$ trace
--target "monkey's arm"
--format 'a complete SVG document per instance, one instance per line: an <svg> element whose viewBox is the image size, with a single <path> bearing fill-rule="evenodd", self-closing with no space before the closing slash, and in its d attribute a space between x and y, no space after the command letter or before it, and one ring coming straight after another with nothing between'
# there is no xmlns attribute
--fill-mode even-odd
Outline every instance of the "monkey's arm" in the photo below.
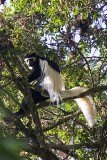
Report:
<svg viewBox="0 0 107 160"><path fill-rule="evenodd" d="M37 70L38 71L33 71L28 77L28 81L31 82L38 79L41 75L41 72Z"/></svg>

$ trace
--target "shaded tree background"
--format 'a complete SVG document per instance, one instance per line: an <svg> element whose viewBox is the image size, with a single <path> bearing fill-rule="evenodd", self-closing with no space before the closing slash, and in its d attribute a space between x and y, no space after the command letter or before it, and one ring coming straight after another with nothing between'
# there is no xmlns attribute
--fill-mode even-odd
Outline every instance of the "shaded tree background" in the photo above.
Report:
<svg viewBox="0 0 107 160"><path fill-rule="evenodd" d="M107 85L107 39L107 2L104 0L77 0L73 1L69 0L37 0L39 1L31 0L12 0L10 6L4 6L4 9L0 13L0 130L0 156L6 160L13 159L27 159L35 160L33 159L54 160L63 159L67 160L74 159L94 159L105 160L107 156L107 91L106 93ZM51 105L49 101L35 105L32 99L29 87L35 87L34 83L29 85L26 79L28 73L29 73L23 61L23 56L28 53L36 52L39 56L45 56L55 61L59 64L67 90L75 86L84 86L91 89L83 95L91 94L94 99L97 111L96 118L96 123L93 128L89 128L87 125L83 115L73 99L66 99L58 106ZM30 109L29 114L25 117L20 119L16 117L12 113L18 110L23 97L25 97ZM18 77L23 77L23 82L18 81Z"/></svg>

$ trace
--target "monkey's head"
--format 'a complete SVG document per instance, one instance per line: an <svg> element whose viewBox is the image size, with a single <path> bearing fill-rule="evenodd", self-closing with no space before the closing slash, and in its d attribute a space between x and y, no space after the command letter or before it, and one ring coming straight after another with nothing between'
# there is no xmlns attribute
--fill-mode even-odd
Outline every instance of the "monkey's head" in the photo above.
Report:
<svg viewBox="0 0 107 160"><path fill-rule="evenodd" d="M27 54L24 58L25 63L27 64L28 68L32 70L34 68L37 58L36 54L34 53L30 54Z"/></svg>

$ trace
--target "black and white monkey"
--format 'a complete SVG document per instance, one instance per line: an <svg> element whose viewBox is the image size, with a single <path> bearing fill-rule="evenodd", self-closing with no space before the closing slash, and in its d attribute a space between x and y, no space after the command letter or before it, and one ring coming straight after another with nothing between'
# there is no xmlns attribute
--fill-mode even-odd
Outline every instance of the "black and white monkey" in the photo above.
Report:
<svg viewBox="0 0 107 160"><path fill-rule="evenodd" d="M32 96L35 103L45 101L50 98L51 103L52 102L56 101L58 105L60 99L77 96L87 90L87 88L83 87L77 87L73 88L70 90L65 90L65 86L63 80L63 79L60 73L59 67L56 62L53 61L46 58L42 57L39 56L34 53L33 53L25 56L24 59L28 67L31 71L31 73L28 77L28 81L31 82L35 80L37 80L38 83L42 88L43 89L47 91L49 95L49 97L46 97L44 96L39 92L33 89L31 89ZM75 99L75 100L82 111L87 121L89 126L91 127L94 125L95 121L95 115L96 111L93 100L92 99L90 96L86 96L84 97ZM20 109L16 114L16 115L20 115L24 113L24 111L21 107ZM27 105L24 99L22 102L22 106L26 109L27 109Z"/></svg>

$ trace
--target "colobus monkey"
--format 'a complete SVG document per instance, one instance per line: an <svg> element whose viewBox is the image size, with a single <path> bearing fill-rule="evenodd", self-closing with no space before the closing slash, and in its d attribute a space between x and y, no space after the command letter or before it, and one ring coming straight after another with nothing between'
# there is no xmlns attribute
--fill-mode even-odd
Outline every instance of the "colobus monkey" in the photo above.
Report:
<svg viewBox="0 0 107 160"><path fill-rule="evenodd" d="M35 103L41 102L46 100L50 98L51 103L52 102L56 101L58 105L60 99L77 96L82 93L89 89L85 88L86 87L77 87L73 88L70 90L65 90L65 86L63 80L63 79L60 73L59 67L56 62L53 61L46 58L42 57L39 56L34 53L33 53L25 56L24 59L28 67L31 71L31 73L28 77L29 82L31 82L35 80L37 80L37 82L42 88L43 89L47 91L49 95L49 97L46 97L37 91L33 89L31 89L32 96L34 100ZM96 112L94 104L92 99L90 96L86 96L84 97L75 99L78 105L81 109L88 123L88 125L92 127L95 122L95 114ZM24 112L22 108L15 114L18 115L23 114ZM27 106L27 105L23 99L22 105L26 110Z"/></svg>

